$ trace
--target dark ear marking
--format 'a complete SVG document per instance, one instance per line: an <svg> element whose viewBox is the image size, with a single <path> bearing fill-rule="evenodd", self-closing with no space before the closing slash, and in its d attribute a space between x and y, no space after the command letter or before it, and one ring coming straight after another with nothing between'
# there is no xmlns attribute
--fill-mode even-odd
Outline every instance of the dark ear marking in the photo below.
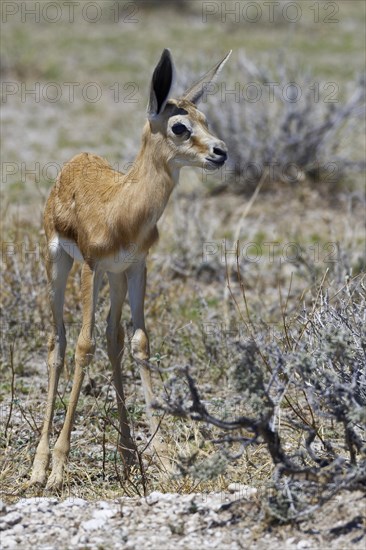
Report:
<svg viewBox="0 0 366 550"><path fill-rule="evenodd" d="M148 109L148 115L151 117L155 116L161 113L165 106L170 92L174 76L174 66L170 52L168 49L164 49L160 59L154 71L152 78L150 89L150 97Z"/></svg>

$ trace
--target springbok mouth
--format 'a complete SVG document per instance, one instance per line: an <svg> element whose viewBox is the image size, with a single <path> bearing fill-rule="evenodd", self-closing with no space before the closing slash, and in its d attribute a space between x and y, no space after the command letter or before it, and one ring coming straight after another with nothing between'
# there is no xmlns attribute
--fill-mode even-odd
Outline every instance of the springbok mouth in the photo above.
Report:
<svg viewBox="0 0 366 550"><path fill-rule="evenodd" d="M227 159L220 160L216 160L208 158L206 158L206 162L207 168L210 168L217 169L221 167L225 164L226 160Z"/></svg>

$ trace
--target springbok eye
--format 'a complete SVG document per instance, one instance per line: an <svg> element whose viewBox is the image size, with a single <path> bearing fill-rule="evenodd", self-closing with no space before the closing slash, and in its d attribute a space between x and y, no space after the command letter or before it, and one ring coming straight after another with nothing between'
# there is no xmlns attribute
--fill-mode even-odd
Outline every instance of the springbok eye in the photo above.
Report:
<svg viewBox="0 0 366 550"><path fill-rule="evenodd" d="M172 130L175 135L181 135L186 132L190 132L189 131L185 125L180 123L177 123L172 126Z"/></svg>

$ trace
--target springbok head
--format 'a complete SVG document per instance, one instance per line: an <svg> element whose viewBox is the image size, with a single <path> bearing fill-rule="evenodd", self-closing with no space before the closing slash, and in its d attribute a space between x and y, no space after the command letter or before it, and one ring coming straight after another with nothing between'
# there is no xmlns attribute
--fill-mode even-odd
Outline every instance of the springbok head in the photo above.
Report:
<svg viewBox="0 0 366 550"><path fill-rule="evenodd" d="M231 51L218 63L206 73L178 98L174 99L169 97L173 83L175 70L171 54L168 49L164 49L160 59L153 73L150 90L150 96L148 108L148 117L151 133L156 136L158 143L165 149L169 164L173 168L178 168L184 166L197 166L209 170L214 170L223 166L227 158L227 148L224 142L209 130L206 117L196 106L203 97L208 87L222 68L230 55Z"/></svg>

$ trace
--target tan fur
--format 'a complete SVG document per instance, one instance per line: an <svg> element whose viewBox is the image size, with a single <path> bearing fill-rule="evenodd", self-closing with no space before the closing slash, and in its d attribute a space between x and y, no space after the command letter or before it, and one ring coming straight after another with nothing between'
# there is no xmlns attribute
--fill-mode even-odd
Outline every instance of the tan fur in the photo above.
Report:
<svg viewBox="0 0 366 550"><path fill-rule="evenodd" d="M121 247L127 248L131 245L137 245L139 250L145 252L156 242L158 235L156 224L164 210L174 186L170 161L175 158L175 147L173 143L166 140L166 130L164 123L180 109L187 111L190 121L208 131L204 117L191 102L185 100L175 101L170 100L171 107L157 129L153 133L149 121L144 128L141 149L132 167L126 175L114 170L104 158L88 153L82 153L75 156L63 167L51 192L45 208L44 222L47 239L51 240L56 232L76 242L84 257L92 260L112 254ZM193 155L208 153L207 145L201 144L199 136L191 136Z"/></svg>
<svg viewBox="0 0 366 550"><path fill-rule="evenodd" d="M146 286L146 254L158 238L157 223L163 212L178 178L180 168L186 165L212 169L222 166L227 157L225 144L209 132L205 117L194 104L202 95L202 82L198 81L178 100L168 99L173 73L173 64L168 50L164 50L161 59L154 72L150 91L149 116L143 130L141 148L131 169L125 174L113 169L105 159L90 153L82 153L75 156L63 167L51 192L45 207L44 224L49 250L46 264L53 322L49 345L49 383L45 418L33 465L31 484L42 484L46 481L48 464L50 459L49 440L59 377L64 363L66 344L63 310L66 281L74 259L79 257L65 248L66 244L76 245L84 260L81 277L82 327L76 346L74 379L65 421L54 448L52 472L48 480L48 488L56 488L62 484L64 469L70 447L70 438L77 404L86 368L90 363L95 350L94 328L96 303L103 276L106 272L109 280L111 301L106 330L108 355L112 367L119 414L120 440L119 446L126 469L136 458L136 447L131 437L125 404L121 364L124 347L124 333L120 322L123 303L128 290L134 330L131 346L132 354L139 363L151 433L157 433L159 424L151 408L153 397L151 374L146 362L149 357L149 343L144 320L144 301ZM228 55L202 78L212 80L225 62ZM116 252L133 250L134 262L116 258ZM177 135L173 127L178 124L185 128L183 135ZM155 451L162 449L158 440L151 444Z"/></svg>

